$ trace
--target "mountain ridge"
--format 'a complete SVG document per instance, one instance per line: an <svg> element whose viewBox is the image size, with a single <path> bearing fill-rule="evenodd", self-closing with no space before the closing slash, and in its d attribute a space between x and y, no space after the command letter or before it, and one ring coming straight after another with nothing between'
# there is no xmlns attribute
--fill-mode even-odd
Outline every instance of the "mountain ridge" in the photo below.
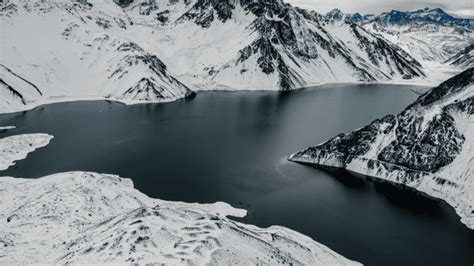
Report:
<svg viewBox="0 0 474 266"><path fill-rule="evenodd" d="M397 46L352 23L344 22L326 24L319 14L291 6L280 0L276 1L261 0L219 1L204 0L156 1L108 1L91 0L29 1L21 0L17 2L7 1L0 12L0 18L4 27L1 35L5 41L1 58L2 64L44 90L42 99L69 98L106 98L130 103L143 102L158 102L176 100L196 90L224 89L239 90L287 90L329 82L389 82L424 78L425 74L419 62ZM128 43L140 48L124 50L117 48ZM39 41L37 45L31 43L32 38Z"/></svg>
<svg viewBox="0 0 474 266"><path fill-rule="evenodd" d="M358 13L352 14L341 14L339 19L352 22L357 24L369 31L382 37L399 46L414 57L426 68L430 68L432 64L443 65L450 58L473 43L474 43L474 25L471 20L455 17L448 14L440 8L424 8L413 11L406 11L394 10L377 14L362 15ZM461 71L467 68L463 65L461 66L455 66Z"/></svg>

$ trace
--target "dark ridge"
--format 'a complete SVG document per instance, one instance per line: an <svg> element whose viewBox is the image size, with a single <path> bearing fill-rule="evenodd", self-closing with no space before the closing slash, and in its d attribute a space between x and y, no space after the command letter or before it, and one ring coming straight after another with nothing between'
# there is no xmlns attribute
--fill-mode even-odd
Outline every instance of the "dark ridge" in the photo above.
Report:
<svg viewBox="0 0 474 266"><path fill-rule="evenodd" d="M444 62L445 63L449 63L452 65L457 65L461 64L466 61L470 59L469 53L473 50L474 50L474 43L473 43L469 45L464 49L460 52L456 54Z"/></svg>
<svg viewBox="0 0 474 266"><path fill-rule="evenodd" d="M474 67L473 67L455 76L440 84L439 86L432 89L427 92L419 97L416 102L408 107L409 108L416 104L420 104L421 106L425 106L433 103L452 93L458 92L465 87L473 83L474 83Z"/></svg>
<svg viewBox="0 0 474 266"><path fill-rule="evenodd" d="M23 105L25 105L26 104L24 98L21 93L20 93L17 91L12 87L3 81L4 80L0 78L0 84L2 84L6 86L7 90L11 92L12 94L20 99Z"/></svg>
<svg viewBox="0 0 474 266"><path fill-rule="evenodd" d="M36 85L32 83L24 78L15 73L11 70L2 64L0 64L0 66L1 66L10 73L20 79L32 86L42 97L43 94Z"/></svg>
<svg viewBox="0 0 474 266"><path fill-rule="evenodd" d="M204 28L208 28L214 20L215 16L223 22L225 22L232 17L232 10L236 7L228 1L214 0L198 0L191 8L178 19L178 21L185 20L185 19L192 20L198 25Z"/></svg>

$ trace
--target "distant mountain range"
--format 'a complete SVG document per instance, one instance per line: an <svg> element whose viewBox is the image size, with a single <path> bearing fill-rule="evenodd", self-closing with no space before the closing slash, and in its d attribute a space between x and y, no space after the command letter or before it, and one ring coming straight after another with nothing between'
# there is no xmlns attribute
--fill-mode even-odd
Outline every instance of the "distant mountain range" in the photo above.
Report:
<svg viewBox="0 0 474 266"><path fill-rule="evenodd" d="M466 47L472 40L472 32L464 20L454 18L439 10L428 9L396 15L391 12L377 16L345 15L338 9L324 15L294 7L280 0L239 0L225 1L203 0L64 0L53 1L27 0L10 1L5 0L0 11L2 46L0 76L0 95L5 95L0 101L0 112L26 109L41 103L69 99L112 99L129 103L170 101L193 95L193 91L217 89L232 90L287 90L330 82L399 82L426 78L426 62L444 62ZM393 27L386 21L400 23Z"/></svg>
<svg viewBox="0 0 474 266"><path fill-rule="evenodd" d="M453 17L439 8L425 8L414 11L402 11L394 10L376 15L371 14L363 15L358 13L352 14L344 14L340 9L335 9L327 13L324 17L326 21L343 20L347 22L353 22L367 30L382 37L399 46L421 63L425 69L434 64L440 64L448 60L461 50L474 43L474 25L471 20ZM464 65L460 65L458 69L463 70ZM468 66L474 63L469 60Z"/></svg>
<svg viewBox="0 0 474 266"><path fill-rule="evenodd" d="M426 8L413 11L403 11L393 10L388 12L384 12L378 15L365 15L363 16L358 13L348 15L346 18L354 22L361 22L365 23L370 22L375 22L387 25L405 25L415 23L427 23L450 27L461 27L472 28L471 20L467 19L457 18L450 15L445 12L440 8Z"/></svg>

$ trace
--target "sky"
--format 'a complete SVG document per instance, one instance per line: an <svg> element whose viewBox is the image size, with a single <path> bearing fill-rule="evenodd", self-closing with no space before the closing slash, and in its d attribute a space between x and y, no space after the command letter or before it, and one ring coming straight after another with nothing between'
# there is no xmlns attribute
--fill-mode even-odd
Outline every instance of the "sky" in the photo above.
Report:
<svg viewBox="0 0 474 266"><path fill-rule="evenodd" d="M376 13L380 13L385 11L389 11L393 9L402 10L414 10L426 7L440 7L448 13L455 16L466 18L474 18L474 0L439 0L435 1L415 0L410 1L408 0L284 0L289 3L308 9L314 10L320 13L325 13L337 7L346 13L353 13L358 12L363 14Z"/></svg>

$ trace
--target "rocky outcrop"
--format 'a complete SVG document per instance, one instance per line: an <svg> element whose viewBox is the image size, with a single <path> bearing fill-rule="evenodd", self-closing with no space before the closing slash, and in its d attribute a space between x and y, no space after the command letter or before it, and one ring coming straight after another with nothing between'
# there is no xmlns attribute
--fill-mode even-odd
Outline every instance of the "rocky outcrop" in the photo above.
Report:
<svg viewBox="0 0 474 266"><path fill-rule="evenodd" d="M204 0L197 0L193 5L187 12L183 14L179 20L194 20L194 22L204 28L208 28L216 17L220 21L225 23L229 19L232 17L232 10L236 7L234 1Z"/></svg>
<svg viewBox="0 0 474 266"><path fill-rule="evenodd" d="M135 1L133 0L113 0L116 4L122 7L126 7Z"/></svg>

